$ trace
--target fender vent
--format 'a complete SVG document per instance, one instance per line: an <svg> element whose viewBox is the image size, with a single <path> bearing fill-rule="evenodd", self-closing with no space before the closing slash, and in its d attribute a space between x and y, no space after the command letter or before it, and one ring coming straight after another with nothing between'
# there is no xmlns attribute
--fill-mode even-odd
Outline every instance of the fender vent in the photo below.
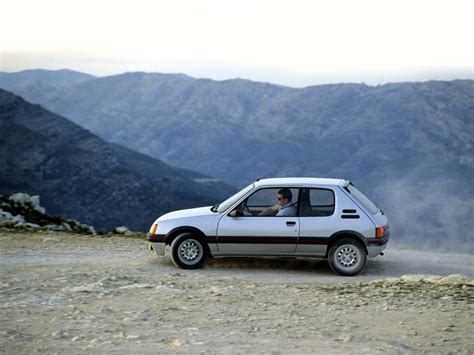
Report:
<svg viewBox="0 0 474 355"><path fill-rule="evenodd" d="M354 209L344 209L343 208L342 213L355 213L358 212Z"/></svg>
<svg viewBox="0 0 474 355"><path fill-rule="evenodd" d="M358 219L361 217L358 215L341 215L341 218L344 219Z"/></svg>

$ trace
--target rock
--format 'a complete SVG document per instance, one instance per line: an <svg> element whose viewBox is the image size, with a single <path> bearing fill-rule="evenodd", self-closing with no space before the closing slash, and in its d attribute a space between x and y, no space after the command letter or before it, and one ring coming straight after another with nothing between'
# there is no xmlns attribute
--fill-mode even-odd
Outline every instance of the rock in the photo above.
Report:
<svg viewBox="0 0 474 355"><path fill-rule="evenodd" d="M125 226L121 226L114 228L112 232L115 234L125 235L129 235L134 234Z"/></svg>
<svg viewBox="0 0 474 355"><path fill-rule="evenodd" d="M124 331L121 331L113 337L117 338L126 338L126 335Z"/></svg>
<svg viewBox="0 0 474 355"><path fill-rule="evenodd" d="M12 215L10 212L6 211L0 210L0 226L3 227L12 227L18 224L22 224L26 223L23 216L21 215Z"/></svg>
<svg viewBox="0 0 474 355"><path fill-rule="evenodd" d="M96 234L93 227L80 223L74 220L66 220L60 217L45 215L45 209L40 206L39 201L39 196L30 196L24 193L16 193L8 197L0 193L0 227L31 230L41 229L58 232L71 232L83 234Z"/></svg>
<svg viewBox="0 0 474 355"><path fill-rule="evenodd" d="M48 238L44 238L43 241L44 242L59 242L59 239L55 238L47 237Z"/></svg>
<svg viewBox="0 0 474 355"><path fill-rule="evenodd" d="M59 225L49 224L45 226L46 229L52 231L63 231L66 229L61 225Z"/></svg>
<svg viewBox="0 0 474 355"><path fill-rule="evenodd" d="M349 335L342 337L342 341L345 343L351 342L353 340L353 336L352 335Z"/></svg>
<svg viewBox="0 0 474 355"><path fill-rule="evenodd" d="M124 289L141 288L152 288L156 287L152 284L128 284L130 285L125 285L120 287L120 289Z"/></svg>
<svg viewBox="0 0 474 355"><path fill-rule="evenodd" d="M73 287L66 289L63 290L65 291L76 292L91 293L98 292L102 292L103 290L103 288L92 284L93 285L84 285Z"/></svg>
<svg viewBox="0 0 474 355"><path fill-rule="evenodd" d="M417 274L415 275L404 275L399 278L401 280L411 282L425 282L437 284L448 285L474 285L474 280L470 279L463 275L458 274L454 274L446 276L442 276L421 274Z"/></svg>
<svg viewBox="0 0 474 355"><path fill-rule="evenodd" d="M26 223L21 227L28 229L38 229L41 227L37 224L31 223Z"/></svg>
<svg viewBox="0 0 474 355"><path fill-rule="evenodd" d="M0 227L10 228L12 227L18 229L38 229L40 228L39 224L26 222L25 219L22 215L13 215L9 212L8 211L0 210Z"/></svg>
<svg viewBox="0 0 474 355"><path fill-rule="evenodd" d="M9 197L10 200L24 207L31 207L35 210L45 215L46 211L43 207L40 206L40 197L36 195L32 196L29 195L25 193L15 193Z"/></svg>
<svg viewBox="0 0 474 355"><path fill-rule="evenodd" d="M0 227L9 228L13 227L16 223L14 221L5 219L4 220L0 220Z"/></svg>
<svg viewBox="0 0 474 355"><path fill-rule="evenodd" d="M452 274L441 278L437 280L437 283L442 284L463 285L469 285L474 286L474 280L466 277L466 276L458 274Z"/></svg>
<svg viewBox="0 0 474 355"><path fill-rule="evenodd" d="M52 337L55 339L57 339L66 338L68 334L62 329L58 329L58 330L52 333Z"/></svg>
<svg viewBox="0 0 474 355"><path fill-rule="evenodd" d="M103 308L99 311L103 314L109 314L114 313L114 311L107 307Z"/></svg>
<svg viewBox="0 0 474 355"><path fill-rule="evenodd" d="M197 345L202 345L203 343L204 342L199 342L192 339L174 339L170 344L171 346L176 347L190 346Z"/></svg>
<svg viewBox="0 0 474 355"><path fill-rule="evenodd" d="M95 235L97 234L94 228L91 226L84 224L81 223L73 219L68 219L64 222L68 225L68 227L62 226L67 230L71 230L74 232L82 234L86 234Z"/></svg>
<svg viewBox="0 0 474 355"><path fill-rule="evenodd" d="M62 222L61 225L64 229L66 231L71 232L72 230L71 225L70 227L69 223L65 222Z"/></svg>

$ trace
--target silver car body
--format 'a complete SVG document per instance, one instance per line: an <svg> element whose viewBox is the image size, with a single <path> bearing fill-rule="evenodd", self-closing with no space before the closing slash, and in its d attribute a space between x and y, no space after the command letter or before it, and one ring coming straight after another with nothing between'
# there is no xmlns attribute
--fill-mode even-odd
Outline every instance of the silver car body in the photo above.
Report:
<svg viewBox="0 0 474 355"><path fill-rule="evenodd" d="M170 244L173 238L183 232L195 232L202 236L208 245L211 255L215 257L224 256L297 256L326 257L331 242L344 236L349 236L360 240L365 246L369 257L377 256L384 250L389 239L388 220L380 209L370 211L366 204L356 198L348 189L350 182L342 179L310 178L273 178L257 180L221 204L224 208L219 211L212 211L210 206L176 211L163 215L156 220L157 228L153 235L147 235L151 250L158 255L165 255L165 245ZM233 217L229 215L240 203L259 189L268 188L283 188L300 189L326 189L334 192L334 213L329 216L304 216L284 217L270 216L266 217L246 216ZM385 227L384 235L376 238L374 230L378 227Z"/></svg>

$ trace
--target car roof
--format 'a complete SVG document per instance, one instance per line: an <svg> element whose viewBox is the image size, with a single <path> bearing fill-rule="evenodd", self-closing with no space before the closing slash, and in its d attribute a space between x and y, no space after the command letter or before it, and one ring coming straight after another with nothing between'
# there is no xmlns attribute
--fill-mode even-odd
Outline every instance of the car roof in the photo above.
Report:
<svg viewBox="0 0 474 355"><path fill-rule="evenodd" d="M305 177L286 177L282 178L271 178L259 179L255 181L255 187L270 186L314 186L314 185L318 186L323 185L330 186L334 186L345 185L348 181L341 179L327 178Z"/></svg>

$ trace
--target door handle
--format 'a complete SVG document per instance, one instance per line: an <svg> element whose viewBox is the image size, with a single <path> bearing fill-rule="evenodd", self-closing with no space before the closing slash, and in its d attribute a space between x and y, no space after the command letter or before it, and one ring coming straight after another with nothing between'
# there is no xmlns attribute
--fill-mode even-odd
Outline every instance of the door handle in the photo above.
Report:
<svg viewBox="0 0 474 355"><path fill-rule="evenodd" d="M297 225L296 224L296 222L294 221L288 221L287 220L286 225L291 226Z"/></svg>

